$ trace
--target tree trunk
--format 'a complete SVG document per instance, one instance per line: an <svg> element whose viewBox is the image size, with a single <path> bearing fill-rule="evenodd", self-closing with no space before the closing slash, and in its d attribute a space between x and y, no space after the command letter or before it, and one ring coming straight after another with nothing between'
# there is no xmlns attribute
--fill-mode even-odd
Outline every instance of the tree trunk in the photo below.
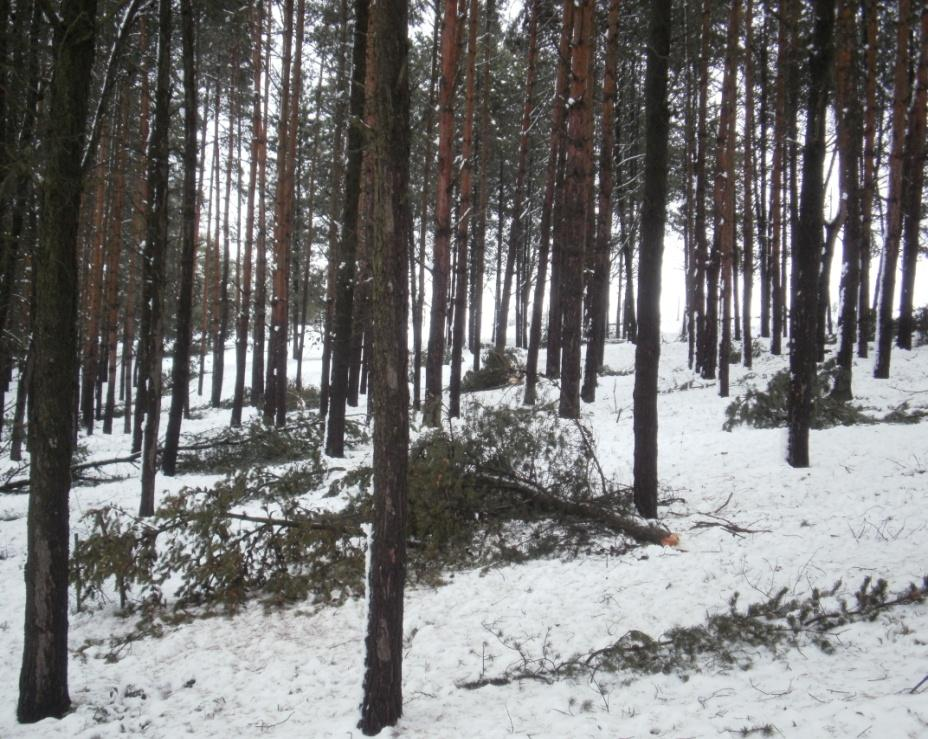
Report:
<svg viewBox="0 0 928 739"><path fill-rule="evenodd" d="M197 86L195 56L195 25L192 0L181 0L181 28L184 95L184 170L182 206L181 282L178 300L176 335L172 368L172 383L171 402L162 458L162 468L165 475L174 476L176 469L177 451L184 408L189 390L192 331L192 307L196 250L197 166Z"/></svg>
<svg viewBox="0 0 928 739"><path fill-rule="evenodd" d="M532 305L532 319L529 332L524 401L526 405L533 405L537 398L538 358L541 341L544 296L552 227L552 220L559 162L565 149L564 130L570 59L570 44L573 26L574 0L565 0L562 12L562 28L558 51L558 61L554 101L552 105L549 151L545 174L544 199L541 216L537 274ZM611 103L614 109L614 93ZM608 134L604 126L604 137Z"/></svg>
<svg viewBox="0 0 928 739"><path fill-rule="evenodd" d="M894 77L894 94L892 110L892 139L890 156L887 216L887 231L884 241L877 332L877 353L874 369L874 378L888 379L894 326L893 309L896 273L901 237L906 184L904 171L905 163L906 114L909 106L910 84L908 71L910 54L909 50L911 5L910 0L899 0L896 39L897 44Z"/></svg>
<svg viewBox="0 0 928 739"><path fill-rule="evenodd" d="M706 294L706 271L709 259L709 248L707 235L706 194L708 183L707 156L710 144L708 129L708 98L710 50L712 23L711 13L713 4L710 0L703 0L699 62L700 66L697 123L697 147L694 227L694 258L691 266L695 297L696 360L694 369L701 372L709 364L715 346L707 341Z"/></svg>
<svg viewBox="0 0 928 739"><path fill-rule="evenodd" d="M856 14L857 6L849 0L840 0L838 6L835 70L835 109L837 128L837 143L840 160L839 182L843 201L846 205L841 280L841 310L839 315L840 339L837 355L838 372L832 394L836 398L850 400L852 396L852 382L853 355L857 328L857 311L862 247L861 228L861 200L859 166L862 131L859 103Z"/></svg>
<svg viewBox="0 0 928 739"><path fill-rule="evenodd" d="M904 200L902 204L903 212L903 246L897 346L911 351L914 327L913 310L913 300L915 276L919 253L919 236L921 217L925 159L926 111L928 104L928 4L922 2L920 23L921 45L913 104L910 111L906 144L906 154Z"/></svg>
<svg viewBox="0 0 928 739"><path fill-rule="evenodd" d="M458 246L456 291L453 324L449 417L455 418L460 416L461 377L467 313L468 241L472 202L473 134L476 77L477 35L479 16L477 0L471 0L468 16L468 39L467 43L465 109L461 155L462 165L460 177L460 216L458 220L457 239Z"/></svg>
<svg viewBox="0 0 928 739"><path fill-rule="evenodd" d="M742 348L742 365L747 368L752 368L752 346L753 342L752 323L753 280L754 262L754 226L752 196L755 175L754 152L754 93L753 52L754 46L753 23L753 0L747 0L745 12L745 45L744 60L745 116L743 146L744 167L742 236L743 240L743 267Z"/></svg>
<svg viewBox="0 0 928 739"><path fill-rule="evenodd" d="M581 392L582 399L589 403L594 401L598 374L602 367L608 318L608 297L610 257L612 230L612 212L613 168L615 133L614 118L618 56L618 35L620 0L610 0L607 24L605 65L603 75L602 143L600 148L599 189L595 251L593 255L593 271L589 286L591 329L585 360L584 382Z"/></svg>
<svg viewBox="0 0 928 739"><path fill-rule="evenodd" d="M660 350L660 289L667 192L667 154L669 135L669 113L667 105L668 58L670 49L671 0L656 0L652 3L645 86L645 104L646 144L641 223L641 246L639 260L638 327L635 355L634 414L634 495L637 511L646 518L657 518L657 385Z"/></svg>
<svg viewBox="0 0 928 739"><path fill-rule="evenodd" d="M27 724L49 717L61 717L71 708L68 687L68 636L69 498L77 357L77 236L82 184L81 162L94 52L96 0L65 0L60 4L61 22L55 29L52 76L45 98L48 109L44 160L46 164L41 184L43 210L35 259L36 293L44 297L37 301L33 324L33 350L36 364L30 385L29 429L31 456L26 568L25 572L26 594L24 643L16 719Z"/></svg>
<svg viewBox="0 0 928 739"><path fill-rule="evenodd" d="M406 566L405 537L408 445L407 322L407 251L411 236L408 205L409 101L407 66L407 0L380 0L372 5L369 34L374 82L369 111L375 123L370 140L373 163L373 229L372 238L373 300L378 309L373 312L373 345L372 370L374 433L374 516L370 555L365 671L359 728L368 736L396 723L402 713L403 604Z"/></svg>
<svg viewBox="0 0 928 739"><path fill-rule="evenodd" d="M439 88L439 138L435 216L436 230L433 244L432 297L426 364L426 386L422 420L426 425L436 427L440 424L442 399L442 372L445 342L444 332L447 313L448 289L450 262L451 204L453 183L454 83L457 70L457 0L446 0L441 33L441 74Z"/></svg>
<svg viewBox="0 0 928 739"><path fill-rule="evenodd" d="M341 235L336 272L336 287L332 331L332 361L329 408L327 418L326 455L334 457L344 457L345 409L347 393L355 275L355 260L358 236L358 213L361 185L362 148L363 144L362 134L357 125L349 125L347 143L348 157L344 189L345 195L341 220ZM364 116L366 67L366 32L368 20L368 0L355 0L355 24L352 55L352 73L349 106L349 120L356 121Z"/></svg>
<svg viewBox="0 0 928 739"><path fill-rule="evenodd" d="M716 222L716 237L721 275L721 296L722 310L721 337L718 348L719 390L720 397L729 397L729 369L731 350L731 324L733 261L736 228L734 202L735 198L734 157L736 89L740 2L733 0L730 12L720 117L719 122L718 157L715 200Z"/></svg>
<svg viewBox="0 0 928 739"><path fill-rule="evenodd" d="M258 175L258 229L255 271L252 373L250 404L256 408L261 407L264 402L265 390L265 355L267 300L267 204L266 186L267 135L269 115L270 57L271 38L273 34L273 12L267 12L268 30L265 39L264 69L267 70L264 76L263 111L261 146L259 150Z"/></svg>
<svg viewBox="0 0 928 739"><path fill-rule="evenodd" d="M346 73L348 28L349 24L347 0L340 0L340 23L338 60L336 76L336 104L333 124L334 134L330 180L329 222L327 236L327 271L320 386L320 417L325 418L329 410L333 327L334 317L339 234L338 225L339 208L342 201L336 194L341 192L342 179L344 170L344 137L347 112L348 78Z"/></svg>
<svg viewBox="0 0 928 739"><path fill-rule="evenodd" d="M250 311L254 240L255 194L258 172L258 161L266 141L263 125L261 92L262 60L263 0L259 0L253 8L253 41L252 54L253 80L252 103L252 138L250 150L249 181L246 205L244 263L242 272L240 309L237 318L236 351L236 375L230 426L240 428L244 401L245 379Z"/></svg>
<svg viewBox="0 0 928 739"><path fill-rule="evenodd" d="M509 311L516 257L524 248L525 238L526 180L527 176L531 121L536 74L538 45L537 41L538 18L540 11L540 0L532 0L529 23L529 31L525 88L516 173L515 189L509 239L498 310L496 317L495 348L497 352L502 352L506 345Z"/></svg>
<svg viewBox="0 0 928 739"><path fill-rule="evenodd" d="M592 169L591 150L587 120L587 109L593 105L593 86L591 76L591 59L593 51L593 0L582 0L575 7L572 40L570 95L567 118L567 159L564 189L564 235L568 236L561 244L562 261L561 298L563 320L562 333L563 338L559 408L559 416L563 418L579 418L580 405L580 357L582 326L583 277L587 230L587 180Z"/></svg>
<svg viewBox="0 0 928 739"><path fill-rule="evenodd" d="M823 169L825 156L826 118L830 76L832 71L834 18L835 12L833 0L816 0L814 7L814 23L809 64L810 74L805 143L803 157L799 226L794 239L792 251L792 290L794 298L791 308L790 385L788 408L787 462L793 467L809 467L809 434L816 366L817 283L823 227L824 185Z"/></svg>
<svg viewBox="0 0 928 739"><path fill-rule="evenodd" d="M161 375L163 348L163 305L164 265L168 236L169 133L170 113L171 53L172 0L159 0L159 36L154 121L148 152L148 189L151 194L147 215L147 235L143 257L142 307L140 329L139 378L136 412L138 418L145 417L142 453L142 491L139 513L141 517L154 515L154 493L162 385Z"/></svg>
<svg viewBox="0 0 928 739"><path fill-rule="evenodd" d="M870 261L872 253L872 236L873 202L875 189L877 85L877 5L875 0L866 0L864 7L865 23L866 75L865 90L863 180L861 192L861 231L860 280L857 306L858 320L857 356L867 359L869 351L869 338L871 330L870 311Z"/></svg>

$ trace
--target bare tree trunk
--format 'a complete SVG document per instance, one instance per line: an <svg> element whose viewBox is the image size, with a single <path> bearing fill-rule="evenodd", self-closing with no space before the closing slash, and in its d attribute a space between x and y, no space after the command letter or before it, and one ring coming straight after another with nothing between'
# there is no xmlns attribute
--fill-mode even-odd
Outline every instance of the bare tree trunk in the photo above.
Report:
<svg viewBox="0 0 928 739"><path fill-rule="evenodd" d="M117 150L114 167L113 182L113 208L107 245L105 298L106 310L106 319L104 333L106 340L106 372L107 390L103 423L103 434L112 434L116 391L118 362L119 272L120 255L122 248L122 233L125 190L125 170L126 164L125 139L128 128L128 97L124 90L120 97L119 124L115 139Z"/></svg>
<svg viewBox="0 0 928 739"><path fill-rule="evenodd" d="M610 0L607 23L606 54L603 78L602 141L600 149L599 192L593 272L589 287L590 300L591 328L585 361L584 383L581 392L582 399L589 403L594 401L598 374L602 367L608 319L608 296L613 206L612 202L614 146L615 138L614 114L616 94L616 77L618 60L619 0Z"/></svg>
<svg viewBox="0 0 928 739"><path fill-rule="evenodd" d="M720 117L719 121L718 156L715 189L716 237L721 275L722 325L718 353L719 375L719 397L729 397L729 369L731 350L731 319L733 258L736 230L734 201L735 197L734 158L737 61L740 5L739 0L733 0L730 11Z"/></svg>
<svg viewBox="0 0 928 739"><path fill-rule="evenodd" d="M873 0L866 0L864 4L866 49L866 66L864 132L863 179L861 194L862 208L861 229L862 233L860 263L860 280L857 306L858 316L858 332L857 355L861 358L867 358L869 351L869 337L871 329L870 314L870 261L872 253L872 236L873 204L875 187L876 139L876 116L877 102L876 98L877 76L877 3Z"/></svg>
<svg viewBox="0 0 928 739"><path fill-rule="evenodd" d="M790 388L789 392L787 460L791 467L809 467L809 433L816 365L817 284L823 223L824 191L823 169L825 156L826 114L833 55L833 37L835 9L833 0L816 0L814 7L814 23L809 64L810 78L803 163L799 224L792 248L792 276L794 300L791 307Z"/></svg>
<svg viewBox="0 0 928 739"><path fill-rule="evenodd" d="M646 145L641 222L642 240L639 261L638 326L635 360L634 413L634 496L637 510L644 517L657 518L657 380L660 351L660 291L667 190L667 154L669 135L669 113L667 105L667 75L671 25L671 0L656 0L652 3L645 86Z"/></svg>
<svg viewBox="0 0 928 739"><path fill-rule="evenodd" d="M570 104L568 108L567 131L567 166L564 189L565 233L572 237L562 242L561 300L563 309L563 341L559 414L563 418L578 418L580 409L580 350L582 327L583 271L587 233L587 182L592 168L591 145L587 123L588 110L593 104L593 84L591 76L591 59L593 51L593 0L583 0L575 7L571 62Z"/></svg>
<svg viewBox="0 0 928 739"><path fill-rule="evenodd" d="M780 264L781 258L783 179L785 154L785 139L787 134L785 110L786 104L786 62L788 55L788 30L792 0L780 0L779 7L777 72L774 85L774 145L771 175L771 244L768 266L768 278L770 282L771 305L771 337L770 352L775 355L781 354L783 329L782 324L783 313Z"/></svg>
<svg viewBox="0 0 928 739"><path fill-rule="evenodd" d="M470 0L468 19L468 39L467 43L465 109L461 155L462 163L460 178L460 214L457 233L458 252L457 257L457 278L453 327L449 417L460 417L461 376L465 336L465 323L467 311L468 241L472 202L473 134L476 76L477 34L479 15L477 0Z"/></svg>
<svg viewBox="0 0 928 739"><path fill-rule="evenodd" d="M714 344L707 341L706 296L705 292L706 274L709 258L709 248L707 235L706 194L708 183L707 155L710 145L708 129L708 97L710 49L712 26L711 14L713 3L709 0L703 0L700 38L698 111L697 116L697 145L694 225L695 229L694 239L695 243L693 262L691 266L695 295L696 360L694 369L701 372L709 364L714 353Z"/></svg>
<svg viewBox="0 0 928 739"><path fill-rule="evenodd" d="M343 201L335 194L341 192L342 179L344 172L344 138L348 104L347 98L349 87L347 72L348 6L347 0L340 0L339 18L340 22L338 59L336 75L337 98L333 123L334 135L330 173L330 183L329 222L327 236L327 275L320 386L320 417L325 418L328 414L330 394L332 348L339 235L338 223L339 209Z"/></svg>
<svg viewBox="0 0 928 739"><path fill-rule="evenodd" d="M846 218L844 226L843 263L841 282L840 342L837 354L838 373L831 395L847 401L852 397L852 378L853 356L857 327L857 315L862 247L862 235L860 173L860 152L863 135L859 105L856 14L857 6L849 0L839 0L836 39L835 82L835 110L837 126L837 143L840 159L840 187L843 201L846 205Z"/></svg>
<svg viewBox="0 0 928 739"><path fill-rule="evenodd" d="M263 109L262 135L258 166L258 232L256 248L253 337L251 394L249 403L256 408L263 406L265 393L265 354L267 303L267 204L266 186L267 133L269 116L270 58L271 38L273 34L273 13L269 10L267 14L268 29L265 40Z"/></svg>
<svg viewBox="0 0 928 739"><path fill-rule="evenodd" d="M148 190L151 194L147 215L147 235L143 257L142 305L140 326L139 385L137 396L136 416L145 418L142 452L142 491L139 516L146 517L154 514L154 491L160 417L162 381L161 377L163 346L163 306L164 264L168 235L169 128L170 114L171 54L170 56L172 13L171 0L159 0L159 28L158 63L153 130L149 142L149 154Z"/></svg>
<svg viewBox="0 0 928 739"><path fill-rule="evenodd" d="M348 129L347 145L348 157L344 189L345 195L341 220L341 238L338 250L335 301L332 329L332 366L330 388L330 400L327 418L326 455L334 457L344 457L345 409L347 393L355 275L355 263L358 235L358 212L361 187L362 152L363 141L358 126L352 124ZM364 114L366 67L366 32L368 20L368 0L355 0L355 25L352 55L352 72L349 107L349 119L359 121Z"/></svg>
<svg viewBox="0 0 928 739"><path fill-rule="evenodd" d="M41 182L42 214L35 260L36 294L41 294L33 319L33 349L36 365L30 384L29 433L31 454L29 508L25 573L26 595L24 641L16 719L23 723L32 723L48 717L61 717L71 708L68 687L68 642L69 500L77 354L77 234L83 175L81 164L90 80L93 67L96 0L67 0L60 4L61 23L54 32L52 77L45 98L48 109L43 176Z"/></svg>
<svg viewBox="0 0 928 739"><path fill-rule="evenodd" d="M374 518L370 556L365 671L359 728L369 736L398 721L402 711L403 600L406 568L405 535L407 512L408 409L409 403L407 380L407 251L411 236L408 205L409 101L407 66L407 0L379 0L371 7L370 32L370 64L375 74L369 110L375 124L371 138L373 166L373 228L371 249L373 256L373 299L378 308L373 314L373 354L372 359L374 434Z"/></svg>
<svg viewBox="0 0 928 739"><path fill-rule="evenodd" d="M918 65L916 87L913 104L910 111L906 143L906 158L905 175L907 179L904 190L903 213L903 246L897 346L911 351L914 327L913 310L913 300L915 276L919 253L919 235L921 219L925 160L926 110L928 106L928 4L923 2L921 9L921 47Z"/></svg>
<svg viewBox="0 0 928 739"><path fill-rule="evenodd" d="M884 242L877 331L877 353L874 369L874 378L887 379L889 374L894 324L893 311L896 271L901 237L906 184L904 175L905 157L906 122L910 93L910 84L908 72L910 54L909 49L911 5L910 0L899 0L896 41L897 45L894 78L894 94L892 110L892 139L890 157L887 220L887 233Z"/></svg>
<svg viewBox="0 0 928 739"><path fill-rule="evenodd" d="M565 0L562 11L562 28L558 51L558 62L554 101L552 106L548 161L546 165L544 198L541 217L537 275L532 306L532 319L529 333L524 402L527 406L534 404L537 398L538 358L541 341L545 287L552 227L552 218L557 181L558 165L566 148L564 138L564 125L567 97L571 39L574 7L573 0ZM614 93L611 103L614 109Z"/></svg>
<svg viewBox="0 0 928 739"><path fill-rule="evenodd" d="M744 89L745 87L743 154L744 164L742 236L743 240L743 269L742 346L742 362L744 367L752 368L752 346L753 342L752 323L753 280L754 262L754 226L752 196L755 175L754 152L754 90L753 53L754 46L753 23L753 0L746 0L745 16Z"/></svg>
<svg viewBox="0 0 928 739"><path fill-rule="evenodd" d="M196 251L197 167L197 83L195 53L195 25L192 0L181 0L181 26L184 87L184 172L182 202L181 284L178 299L176 336L173 357L171 402L162 458L162 470L166 476L174 476L183 413L189 391L191 346L192 342L192 310Z"/></svg>
<svg viewBox="0 0 928 739"><path fill-rule="evenodd" d="M445 342L444 333L447 311L449 272L450 268L451 205L453 181L454 84L457 67L457 0L446 0L441 33L441 75L439 87L439 140L437 178L437 191L435 211L436 229L433 246L432 299L426 366L426 387L423 411L423 423L437 428L441 419L442 391L442 372Z"/></svg>
<svg viewBox="0 0 928 739"><path fill-rule="evenodd" d="M509 309L516 258L518 254L524 247L526 198L525 198L532 112L534 108L533 102L536 73L538 44L537 40L538 18L540 11L540 0L532 0L530 15L525 89L516 173L515 191L509 239L498 310L496 317L495 348L499 353L505 348L508 328Z"/></svg>

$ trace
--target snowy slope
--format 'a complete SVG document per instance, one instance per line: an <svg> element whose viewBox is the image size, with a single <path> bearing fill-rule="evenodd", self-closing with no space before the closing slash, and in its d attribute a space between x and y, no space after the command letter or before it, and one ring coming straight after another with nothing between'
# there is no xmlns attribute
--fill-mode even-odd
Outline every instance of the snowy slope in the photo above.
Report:
<svg viewBox="0 0 928 739"><path fill-rule="evenodd" d="M836 652L828 656L814 646L753 653L749 671L703 659L700 671L686 675L598 674L548 683L536 680L466 690L464 682L501 675L525 657L558 660L604 647L633 629L658 637L668 628L703 623L707 614L725 611L735 591L743 604L766 599L783 586L798 597L843 579L842 593L850 597L866 575L887 578L897 590L928 573L924 542L928 525L928 424L848 427L812 432L812 469L794 471L784 463L785 430L721 429L727 401L687 371L684 345L671 341L663 345L659 402L662 497L674 499L660 508L664 524L682 537L678 548L644 547L622 556L581 556L449 575L445 586L409 590L406 603L405 714L399 726L384 735L419 737L714 736L765 730L788 737L928 737L928 687L910 692L928 672L928 605L889 609L873 622L848 624L836 633ZM270 613L257 604L234 616L199 620L124 646L116 662L106 661L106 639L133 626L110 610L72 614L71 694L76 710L64 719L22 728L14 718L22 634L26 497L7 495L0 502L0 737L218 736L355 737L362 669L363 607L358 600L336 607L297 606ZM582 411L595 432L606 472L631 482L632 375L602 377L596 403ZM857 365L854 384L858 402L882 412L904 401L928 406L928 346L910 353L894 352L892 380L872 381L870 361ZM135 479L72 491L72 526L86 509L111 501L135 509L140 486ZM120 434L107 438L97 433L88 442L94 458L124 453L129 441ZM606 364L618 370L632 368L634 347L616 343L606 348ZM762 385L786 360L765 355L756 361L753 382ZM185 426L185 434L227 424L229 411L217 411ZM756 532L738 536L698 522L719 522L711 514ZM215 478L187 476L158 482L159 492ZM745 372L733 366L732 395L741 391ZM518 388L495 393L498 402L518 402ZM306 377L317 377L318 362L311 362Z"/></svg>

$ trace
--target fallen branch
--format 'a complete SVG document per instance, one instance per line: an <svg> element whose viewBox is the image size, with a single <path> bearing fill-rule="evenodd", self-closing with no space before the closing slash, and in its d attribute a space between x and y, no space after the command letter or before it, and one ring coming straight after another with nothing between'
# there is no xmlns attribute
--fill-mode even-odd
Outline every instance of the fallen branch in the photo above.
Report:
<svg viewBox="0 0 928 739"><path fill-rule="evenodd" d="M620 515L591 504L566 500L529 483L508 478L476 473L476 480L484 486L508 490L522 496L542 511L580 518L600 523L613 531L627 535L641 543L661 545L672 545L676 543L675 535L662 527L645 524L629 516Z"/></svg>

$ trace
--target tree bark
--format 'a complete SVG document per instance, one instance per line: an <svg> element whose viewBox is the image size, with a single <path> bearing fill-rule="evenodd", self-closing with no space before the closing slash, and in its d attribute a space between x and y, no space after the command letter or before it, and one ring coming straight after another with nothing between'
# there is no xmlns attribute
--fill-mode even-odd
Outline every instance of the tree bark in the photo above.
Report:
<svg viewBox="0 0 928 739"><path fill-rule="evenodd" d="M61 22L55 29L52 77L46 95L48 114L45 142L45 170L41 187L43 215L35 258L36 292L44 296L36 305L33 326L33 350L37 365L30 382L30 491L25 572L26 596L24 641L16 719L25 724L63 715L71 708L68 687L68 640L69 498L77 355L77 237L82 184L81 162L94 52L96 0L65 0L60 4Z"/></svg>
<svg viewBox="0 0 928 739"><path fill-rule="evenodd" d="M426 425L436 427L440 424L442 400L442 372L445 343L444 331L447 314L448 290L450 263L451 211L453 181L454 85L457 68L457 0L446 0L441 33L441 74L439 86L439 138L435 216L436 228L433 245L432 296L426 363L426 385L422 419Z"/></svg>
<svg viewBox="0 0 928 739"><path fill-rule="evenodd" d="M809 434L816 367L817 284L823 226L824 184L823 170L825 157L826 115L834 49L833 42L835 8L833 0L816 0L814 7L814 23L809 64L810 79L802 169L802 183L798 229L792 246L792 289L794 300L791 307L790 386L788 401L788 427L787 460L791 467L809 467Z"/></svg>
<svg viewBox="0 0 928 739"><path fill-rule="evenodd" d="M671 0L656 0L652 2L645 85L646 146L641 223L641 247L639 259L638 330L635 355L635 379L633 395L634 413L634 496L637 511L646 518L657 518L657 383L660 352L660 289L667 192L667 155L669 135L669 113L667 105L668 58L670 49L671 15Z"/></svg>
<svg viewBox="0 0 928 739"><path fill-rule="evenodd" d="M572 40L570 98L567 122L567 159L564 189L564 239L560 247L562 255L561 298L563 320L562 333L563 338L559 408L559 416L563 418L578 418L580 409L580 355L582 327L583 277L587 230L587 182L592 170L590 133L587 124L588 109L593 105L593 88L591 62L593 51L593 0L583 0L575 7Z"/></svg>
<svg viewBox="0 0 928 739"><path fill-rule="evenodd" d="M897 48L894 75L894 93L892 111L892 138L890 156L886 235L884 241L882 271L880 285L876 349L877 353L874 368L874 378L888 379L894 329L893 310L896 274L901 237L906 184L904 171L907 110L909 106L910 84L908 71L910 54L909 49L911 5L910 0L899 0L896 39Z"/></svg>
<svg viewBox="0 0 928 739"><path fill-rule="evenodd" d="M172 383L171 402L162 458L162 469L165 475L174 476L176 469L177 450L184 408L189 390L192 331L192 310L196 248L197 168L197 81L195 57L195 25L192 0L181 0L181 28L184 95L184 170L182 206L181 284L178 299L176 334L172 367Z"/></svg>
<svg viewBox="0 0 928 739"><path fill-rule="evenodd" d="M461 378L467 314L468 243L472 204L473 134L476 76L477 34L479 15L477 0L470 0L466 65L465 113L463 127L461 156L462 164L460 179L460 214L457 231L457 271L453 328L449 412L449 417L455 418L460 416Z"/></svg>
<svg viewBox="0 0 928 739"><path fill-rule="evenodd" d="M405 534L407 513L408 417L407 350L408 247L412 233L408 205L409 116L407 17L407 0L380 0L372 5L370 23L371 65L375 74L369 110L374 123L371 140L373 166L372 209L373 213L372 258L374 310L372 372L374 430L374 521L371 540L365 670L359 727L367 735L377 734L384 726L395 725L402 712L403 602L406 566Z"/></svg>
<svg viewBox="0 0 928 739"><path fill-rule="evenodd" d="M151 194L147 214L147 234L143 256L142 306L140 328L139 379L136 416L146 418L142 448L142 491L139 513L141 517L153 516L162 386L161 374L163 350L163 307L164 265L168 236L169 133L170 113L172 0L159 0L159 36L154 121L148 152L148 190Z"/></svg>
<svg viewBox="0 0 928 739"><path fill-rule="evenodd" d="M866 64L864 128L863 180L861 192L862 208L861 231L860 278L857 309L858 319L857 356L867 359L869 351L869 336L871 331L870 308L870 261L872 253L872 240L873 200L875 191L877 83L877 4L875 0L866 0L864 4Z"/></svg>
<svg viewBox="0 0 928 739"><path fill-rule="evenodd" d="M580 395L584 401L590 403L594 401L598 374L602 367L608 318L608 296L613 206L612 202L615 131L614 118L618 56L618 35L620 0L610 0L607 22L605 67L603 73L602 141L600 149L599 192L592 277L589 285L591 330L585 359L584 380Z"/></svg>
<svg viewBox="0 0 928 739"><path fill-rule="evenodd" d="M360 198L363 145L362 133L357 124L364 114L365 98L367 24L368 20L368 0L355 0L355 24L352 55L352 71L349 107L349 118L352 122L348 129L347 145L348 157L344 189L345 195L341 220L341 235L336 273L336 287L332 337L332 362L329 406L327 418L326 455L334 457L344 457L345 409L347 395L355 274L355 260L358 236L358 211Z"/></svg>
<svg viewBox="0 0 928 739"><path fill-rule="evenodd" d="M919 235L921 218L925 160L926 114L928 106L928 4L923 2L921 8L920 26L921 44L913 104L910 111L906 143L906 156L905 175L907 179L904 190L903 213L903 245L897 344L899 348L911 350L914 327L913 302L916 269L919 255Z"/></svg>

